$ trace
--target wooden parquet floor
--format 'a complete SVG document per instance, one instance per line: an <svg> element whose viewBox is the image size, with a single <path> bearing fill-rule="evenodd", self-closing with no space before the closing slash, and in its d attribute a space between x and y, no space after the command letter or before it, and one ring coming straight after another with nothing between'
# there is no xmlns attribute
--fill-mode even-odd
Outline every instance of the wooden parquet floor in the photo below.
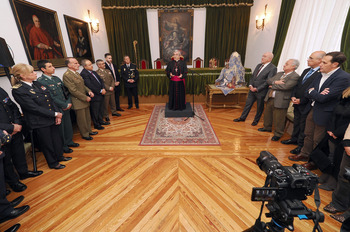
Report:
<svg viewBox="0 0 350 232"><path fill-rule="evenodd" d="M262 126L262 120L255 128L250 124L255 113L254 108L245 122L235 123L231 121L240 115L242 109L213 109L211 113L206 112L221 143L221 146L138 146L154 105L141 105L140 109L125 110L122 117L113 117L110 125L89 141L82 140L77 132L74 136L75 142L80 143L80 147L74 149L71 161L64 163L68 166L62 170L52 170L48 168L42 154L38 153L38 169L45 171L42 176L22 181L29 187L22 193L11 193L7 199L12 200L22 194L26 197L23 203L31 206L30 210L22 216L0 225L1 232L15 223L22 223L20 231L57 231L62 232L93 231L163 231L241 231L253 225L259 213L261 203L250 201L252 187L262 187L266 174L260 170L255 161L261 150L267 150L276 156L283 165L292 165L287 157L293 146L271 141L272 133L263 133L256 130ZM340 223L330 218L328 213L325 213L325 223L321 224L324 231L339 231ZM295 231L312 231L313 225L312 221L294 219ZM331 201L331 193L321 190L321 209ZM309 208L316 210L312 195L304 202ZM263 216L265 222L270 220ZM289 135L285 135L282 139L286 139ZM264 213L268 212L265 206Z"/></svg>

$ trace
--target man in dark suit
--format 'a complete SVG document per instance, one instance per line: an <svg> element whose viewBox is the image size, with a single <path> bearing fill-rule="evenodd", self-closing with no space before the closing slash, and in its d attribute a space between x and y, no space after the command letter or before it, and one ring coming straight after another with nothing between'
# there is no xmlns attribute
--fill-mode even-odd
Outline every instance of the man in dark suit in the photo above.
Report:
<svg viewBox="0 0 350 232"><path fill-rule="evenodd" d="M326 53L322 51L315 51L308 57L307 61L309 68L305 69L302 74L298 82L293 91L291 99L293 104L294 110L293 131L290 139L281 141L282 144L294 144L299 146L289 152L293 154L299 154L303 146L305 137L304 133L306 117L308 113L305 109L311 109L306 105L311 103L308 98L305 97L305 92L310 84L312 83L314 79L319 73L319 65L321 64L322 60Z"/></svg>
<svg viewBox="0 0 350 232"><path fill-rule="evenodd" d="M312 151L318 144L326 134L326 127L331 118L334 108L337 104L338 100L342 93L350 84L350 74L340 69L340 66L346 59L345 55L341 52L330 52L324 56L320 65L320 74L316 77L306 92L306 97L312 101L308 115L306 120L304 145L299 155L293 155L289 156L289 159L295 161L309 161L309 156ZM316 168L315 164L311 161L302 165L310 170L311 170Z"/></svg>
<svg viewBox="0 0 350 232"><path fill-rule="evenodd" d="M255 127L259 121L264 109L264 99L268 90L268 86L266 80L272 77L277 73L277 69L275 65L270 62L273 58L273 54L269 52L265 52L261 59L261 63L257 65L249 82L249 89L250 89L243 112L239 118L232 120L236 122L245 121L255 101L257 101L257 111L254 119L251 125Z"/></svg>
<svg viewBox="0 0 350 232"><path fill-rule="evenodd" d="M295 59L290 59L284 64L283 68L284 72L279 72L273 77L267 80L267 84L269 85L269 89L265 98L266 106L264 117L264 127L257 130L264 132L271 132L272 129L272 125L274 125L274 136L270 139L273 141L278 141L284 133L285 121L287 111L289 104L292 91L294 87L297 83L300 76L295 72L299 65L299 61Z"/></svg>
<svg viewBox="0 0 350 232"><path fill-rule="evenodd" d="M132 101L132 96L134 96L135 105L138 110L139 106L138 93L137 87L137 83L139 78L139 73L137 69L136 65L131 63L130 60L129 56L125 56L124 59L125 64L122 65L120 69L121 69L121 75L124 81L128 97L128 109L131 109L133 104Z"/></svg>
<svg viewBox="0 0 350 232"><path fill-rule="evenodd" d="M121 83L121 79L119 74L117 65L113 64L112 61L112 56L110 53L106 53L105 56L105 60L106 60L105 64L105 68L111 71L111 73L114 79L114 86L115 84L114 93L116 106L116 110L119 111L124 111L120 106L120 101ZM121 116L121 114L117 113L116 112L116 116Z"/></svg>
<svg viewBox="0 0 350 232"><path fill-rule="evenodd" d="M104 129L105 128L101 125L108 125L111 123L103 121L104 105L104 96L106 92L104 83L103 81L98 74L94 71L93 70L93 66L91 61L86 59L85 59L80 62L84 69L81 71L80 75L83 77L85 85L86 86L93 92L94 96L91 100L90 104L90 108L91 118L93 122L94 126L94 128L100 130Z"/></svg>

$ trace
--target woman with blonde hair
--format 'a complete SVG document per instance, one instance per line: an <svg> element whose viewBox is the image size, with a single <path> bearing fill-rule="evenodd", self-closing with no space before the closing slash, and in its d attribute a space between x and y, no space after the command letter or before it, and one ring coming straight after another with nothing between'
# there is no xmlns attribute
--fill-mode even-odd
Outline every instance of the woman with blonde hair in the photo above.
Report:
<svg viewBox="0 0 350 232"><path fill-rule="evenodd" d="M21 63L16 65L11 69L14 76L14 84L12 90L12 94L17 103L20 105L27 125L34 133L37 137L40 143L40 147L50 168L55 169L61 169L65 167L65 165L60 164L59 161L67 161L71 159L71 157L63 157L63 146L58 127L61 122L62 114L53 101L48 90L42 85L36 81L37 75L32 66Z"/></svg>

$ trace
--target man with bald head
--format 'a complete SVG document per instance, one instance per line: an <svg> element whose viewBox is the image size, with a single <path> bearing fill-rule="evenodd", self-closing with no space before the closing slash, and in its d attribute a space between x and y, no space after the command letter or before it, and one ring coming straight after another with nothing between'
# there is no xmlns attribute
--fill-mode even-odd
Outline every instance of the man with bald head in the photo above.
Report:
<svg viewBox="0 0 350 232"><path fill-rule="evenodd" d="M91 118L94 125L94 128L100 130L104 129L105 128L101 125L107 125L111 123L103 121L104 105L104 96L106 93L105 86L103 81L97 73L93 69L93 65L91 61L87 59L84 59L80 62L84 69L81 71L80 75L83 77L85 85L93 92L94 96L91 100L90 103L90 108Z"/></svg>
<svg viewBox="0 0 350 232"><path fill-rule="evenodd" d="M293 131L290 139L281 141L282 144L294 144L299 146L289 152L293 154L299 154L303 146L305 137L304 132L305 127L306 117L310 108L306 106L312 103L305 97L305 93L308 87L313 81L316 76L320 73L319 71L322 60L326 53L323 51L315 51L308 57L307 62L309 68L305 69L301 75L300 79L299 79L298 83L293 90L291 99L293 104L294 110Z"/></svg>
<svg viewBox="0 0 350 232"><path fill-rule="evenodd" d="M240 117L233 120L236 122L244 121L248 115L255 101L257 101L257 111L254 119L251 126L256 126L259 121L264 109L264 99L268 90L268 85L266 82L266 80L272 77L277 73L277 69L275 65L271 63L273 56L272 52L267 52L263 54L261 59L261 63L257 65L249 82L249 88L250 88L244 109Z"/></svg>
<svg viewBox="0 0 350 232"><path fill-rule="evenodd" d="M300 77L295 71L299 66L299 61L295 59L290 59L283 65L283 72L279 72L273 77L267 80L267 82L269 89L265 97L266 107L264 114L264 127L258 129L258 131L265 132L272 132L272 126L274 126L274 136L270 139L273 141L277 141L281 138L284 133L285 123L286 116L290 101L291 94L294 87L297 83Z"/></svg>

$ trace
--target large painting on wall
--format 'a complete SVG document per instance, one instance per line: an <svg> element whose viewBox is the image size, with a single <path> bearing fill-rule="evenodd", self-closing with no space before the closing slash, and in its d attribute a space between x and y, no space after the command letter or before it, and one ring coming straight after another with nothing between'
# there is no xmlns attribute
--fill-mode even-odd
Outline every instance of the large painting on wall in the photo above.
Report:
<svg viewBox="0 0 350 232"><path fill-rule="evenodd" d="M188 65L192 65L192 50L193 28L193 9L187 10L158 10L159 25L160 57L166 63L170 61L173 54L174 50L179 50L184 59Z"/></svg>
<svg viewBox="0 0 350 232"><path fill-rule="evenodd" d="M27 55L30 64L34 66L37 70L37 61L43 59L47 59L51 61L55 67L60 67L64 66L64 60L66 56L66 53L58 20L56 11L51 10L35 4L22 0L10 0L11 5L17 24Z"/></svg>
<svg viewBox="0 0 350 232"><path fill-rule="evenodd" d="M74 18L66 15L64 15L65 20L68 33L72 50L73 56L79 60L84 59L88 59L93 62L94 62L94 57L93 55L91 39L89 31L88 23L79 19Z"/></svg>

